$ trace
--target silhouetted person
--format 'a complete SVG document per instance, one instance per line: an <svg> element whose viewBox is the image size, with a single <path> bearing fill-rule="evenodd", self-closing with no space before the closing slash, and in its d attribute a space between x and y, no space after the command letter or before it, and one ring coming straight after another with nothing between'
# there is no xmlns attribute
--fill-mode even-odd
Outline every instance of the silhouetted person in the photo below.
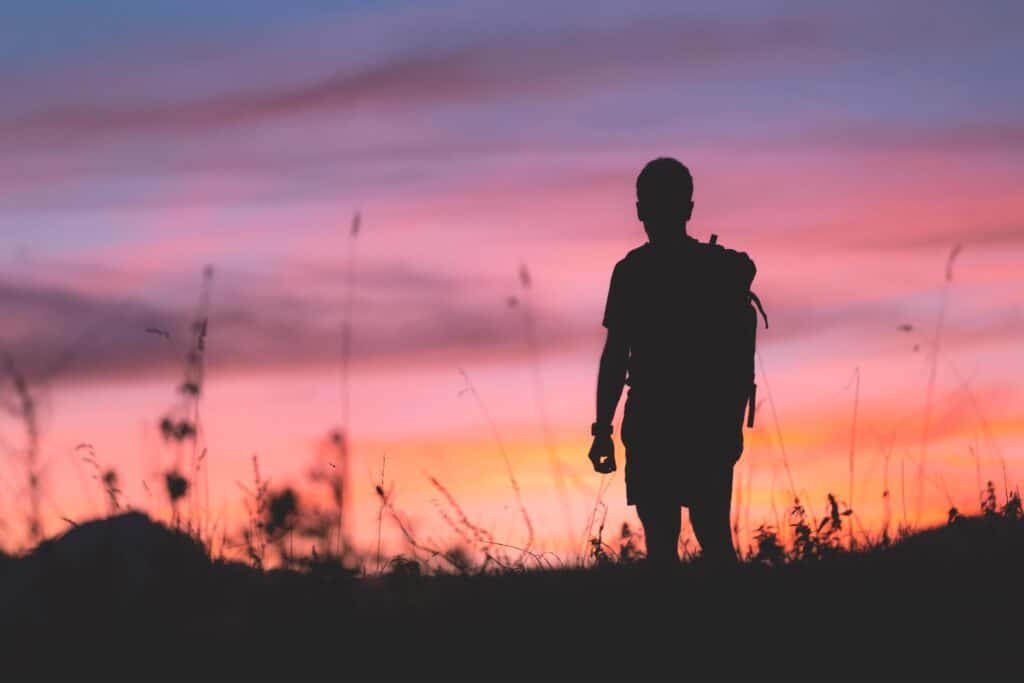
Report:
<svg viewBox="0 0 1024 683"><path fill-rule="evenodd" d="M606 473L616 470L611 423L624 385L629 386L620 435L626 448L627 504L635 505L645 533L649 563L656 565L677 564L682 505L688 507L693 528L705 557L717 563L733 564L736 560L730 529L730 510L734 465L743 449L742 425L746 405L753 405L753 336L758 321L751 305L750 285L757 269L746 254L699 242L685 232L692 212L693 181L688 169L675 159L659 158L647 164L637 178L637 213L650 241L631 251L614 267L603 322L608 334L601 358L597 392L597 421L591 426L594 439L589 455L597 472Z"/></svg>

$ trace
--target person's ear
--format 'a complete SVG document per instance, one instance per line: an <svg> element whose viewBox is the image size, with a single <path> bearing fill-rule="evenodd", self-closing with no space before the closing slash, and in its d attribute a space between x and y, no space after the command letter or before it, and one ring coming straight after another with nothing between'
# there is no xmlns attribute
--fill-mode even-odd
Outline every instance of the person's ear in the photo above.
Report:
<svg viewBox="0 0 1024 683"><path fill-rule="evenodd" d="M636 203L636 209L637 217L641 222L645 221L643 209L641 204L638 200Z"/></svg>
<svg viewBox="0 0 1024 683"><path fill-rule="evenodd" d="M688 221L691 219L694 206L694 202L690 201L687 208L685 212L684 220Z"/></svg>

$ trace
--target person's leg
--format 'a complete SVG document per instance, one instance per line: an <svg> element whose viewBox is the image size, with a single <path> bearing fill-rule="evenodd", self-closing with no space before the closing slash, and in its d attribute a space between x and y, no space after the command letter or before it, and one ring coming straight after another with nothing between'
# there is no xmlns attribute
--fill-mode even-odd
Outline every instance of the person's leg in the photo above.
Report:
<svg viewBox="0 0 1024 683"><path fill-rule="evenodd" d="M681 507L677 504L647 503L637 505L637 512L643 527L646 543L648 564L662 566L671 566L678 563L678 541L681 528Z"/></svg>
<svg viewBox="0 0 1024 683"><path fill-rule="evenodd" d="M690 520L704 557L714 562L724 564L733 564L738 562L733 544L730 523L731 499L732 495L732 466L725 471L717 473L708 484L707 490L689 508Z"/></svg>

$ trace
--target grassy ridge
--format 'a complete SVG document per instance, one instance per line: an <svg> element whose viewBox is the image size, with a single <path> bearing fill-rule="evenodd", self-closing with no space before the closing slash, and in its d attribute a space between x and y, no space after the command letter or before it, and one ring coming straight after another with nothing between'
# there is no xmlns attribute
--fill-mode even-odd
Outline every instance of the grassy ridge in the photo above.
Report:
<svg viewBox="0 0 1024 683"><path fill-rule="evenodd" d="M269 644L298 640L320 653L319 646L342 647L349 657L368 656L372 649L424 646L438 656L465 657L467 651L563 652L576 640L601 657L615 657L616 648L649 649L662 638L693 648L697 642L738 654L756 652L809 662L843 658L844 648L853 647L853 655L937 666L948 659L977 666L1008 666L1019 660L1020 616L1024 601L1024 520L1002 516L959 518L948 526L912 534L892 544L853 552L840 550L774 566L751 561L725 573L694 560L670 574L655 574L640 563L609 563L590 569L515 570L473 574L426 575L411 563L395 563L384 575L364 577L331 561L310 561L303 570L261 570L240 563L212 560L194 538L159 524L136 512L80 525L23 557L0 559L0 625L4 643L52 642L56 639L120 641L126 634L146 633L162 642ZM745 654L729 666L752 663Z"/></svg>

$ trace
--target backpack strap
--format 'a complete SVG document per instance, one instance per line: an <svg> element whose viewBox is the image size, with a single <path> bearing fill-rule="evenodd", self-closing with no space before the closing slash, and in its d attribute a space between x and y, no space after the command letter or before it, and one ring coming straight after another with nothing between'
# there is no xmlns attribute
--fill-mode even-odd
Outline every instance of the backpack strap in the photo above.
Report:
<svg viewBox="0 0 1024 683"><path fill-rule="evenodd" d="M753 428L755 420L757 387L756 382L756 377L752 377L748 400L747 422L746 424L747 428ZM752 290L749 294L750 300L762 317L764 321L766 330L768 327L768 321L762 304L758 296ZM754 343L754 348L756 351L756 313L755 316Z"/></svg>
<svg viewBox="0 0 1024 683"><path fill-rule="evenodd" d="M764 309L760 299L752 290L749 295L751 301L756 307L764 321L765 327L767 330L768 326L768 320Z"/></svg>
<svg viewBox="0 0 1024 683"><path fill-rule="evenodd" d="M769 326L767 317L761 301L755 293L751 291L749 295L751 302L755 305L763 320L766 330ZM717 246L718 236L717 234L711 234L708 244L711 246Z"/></svg>

